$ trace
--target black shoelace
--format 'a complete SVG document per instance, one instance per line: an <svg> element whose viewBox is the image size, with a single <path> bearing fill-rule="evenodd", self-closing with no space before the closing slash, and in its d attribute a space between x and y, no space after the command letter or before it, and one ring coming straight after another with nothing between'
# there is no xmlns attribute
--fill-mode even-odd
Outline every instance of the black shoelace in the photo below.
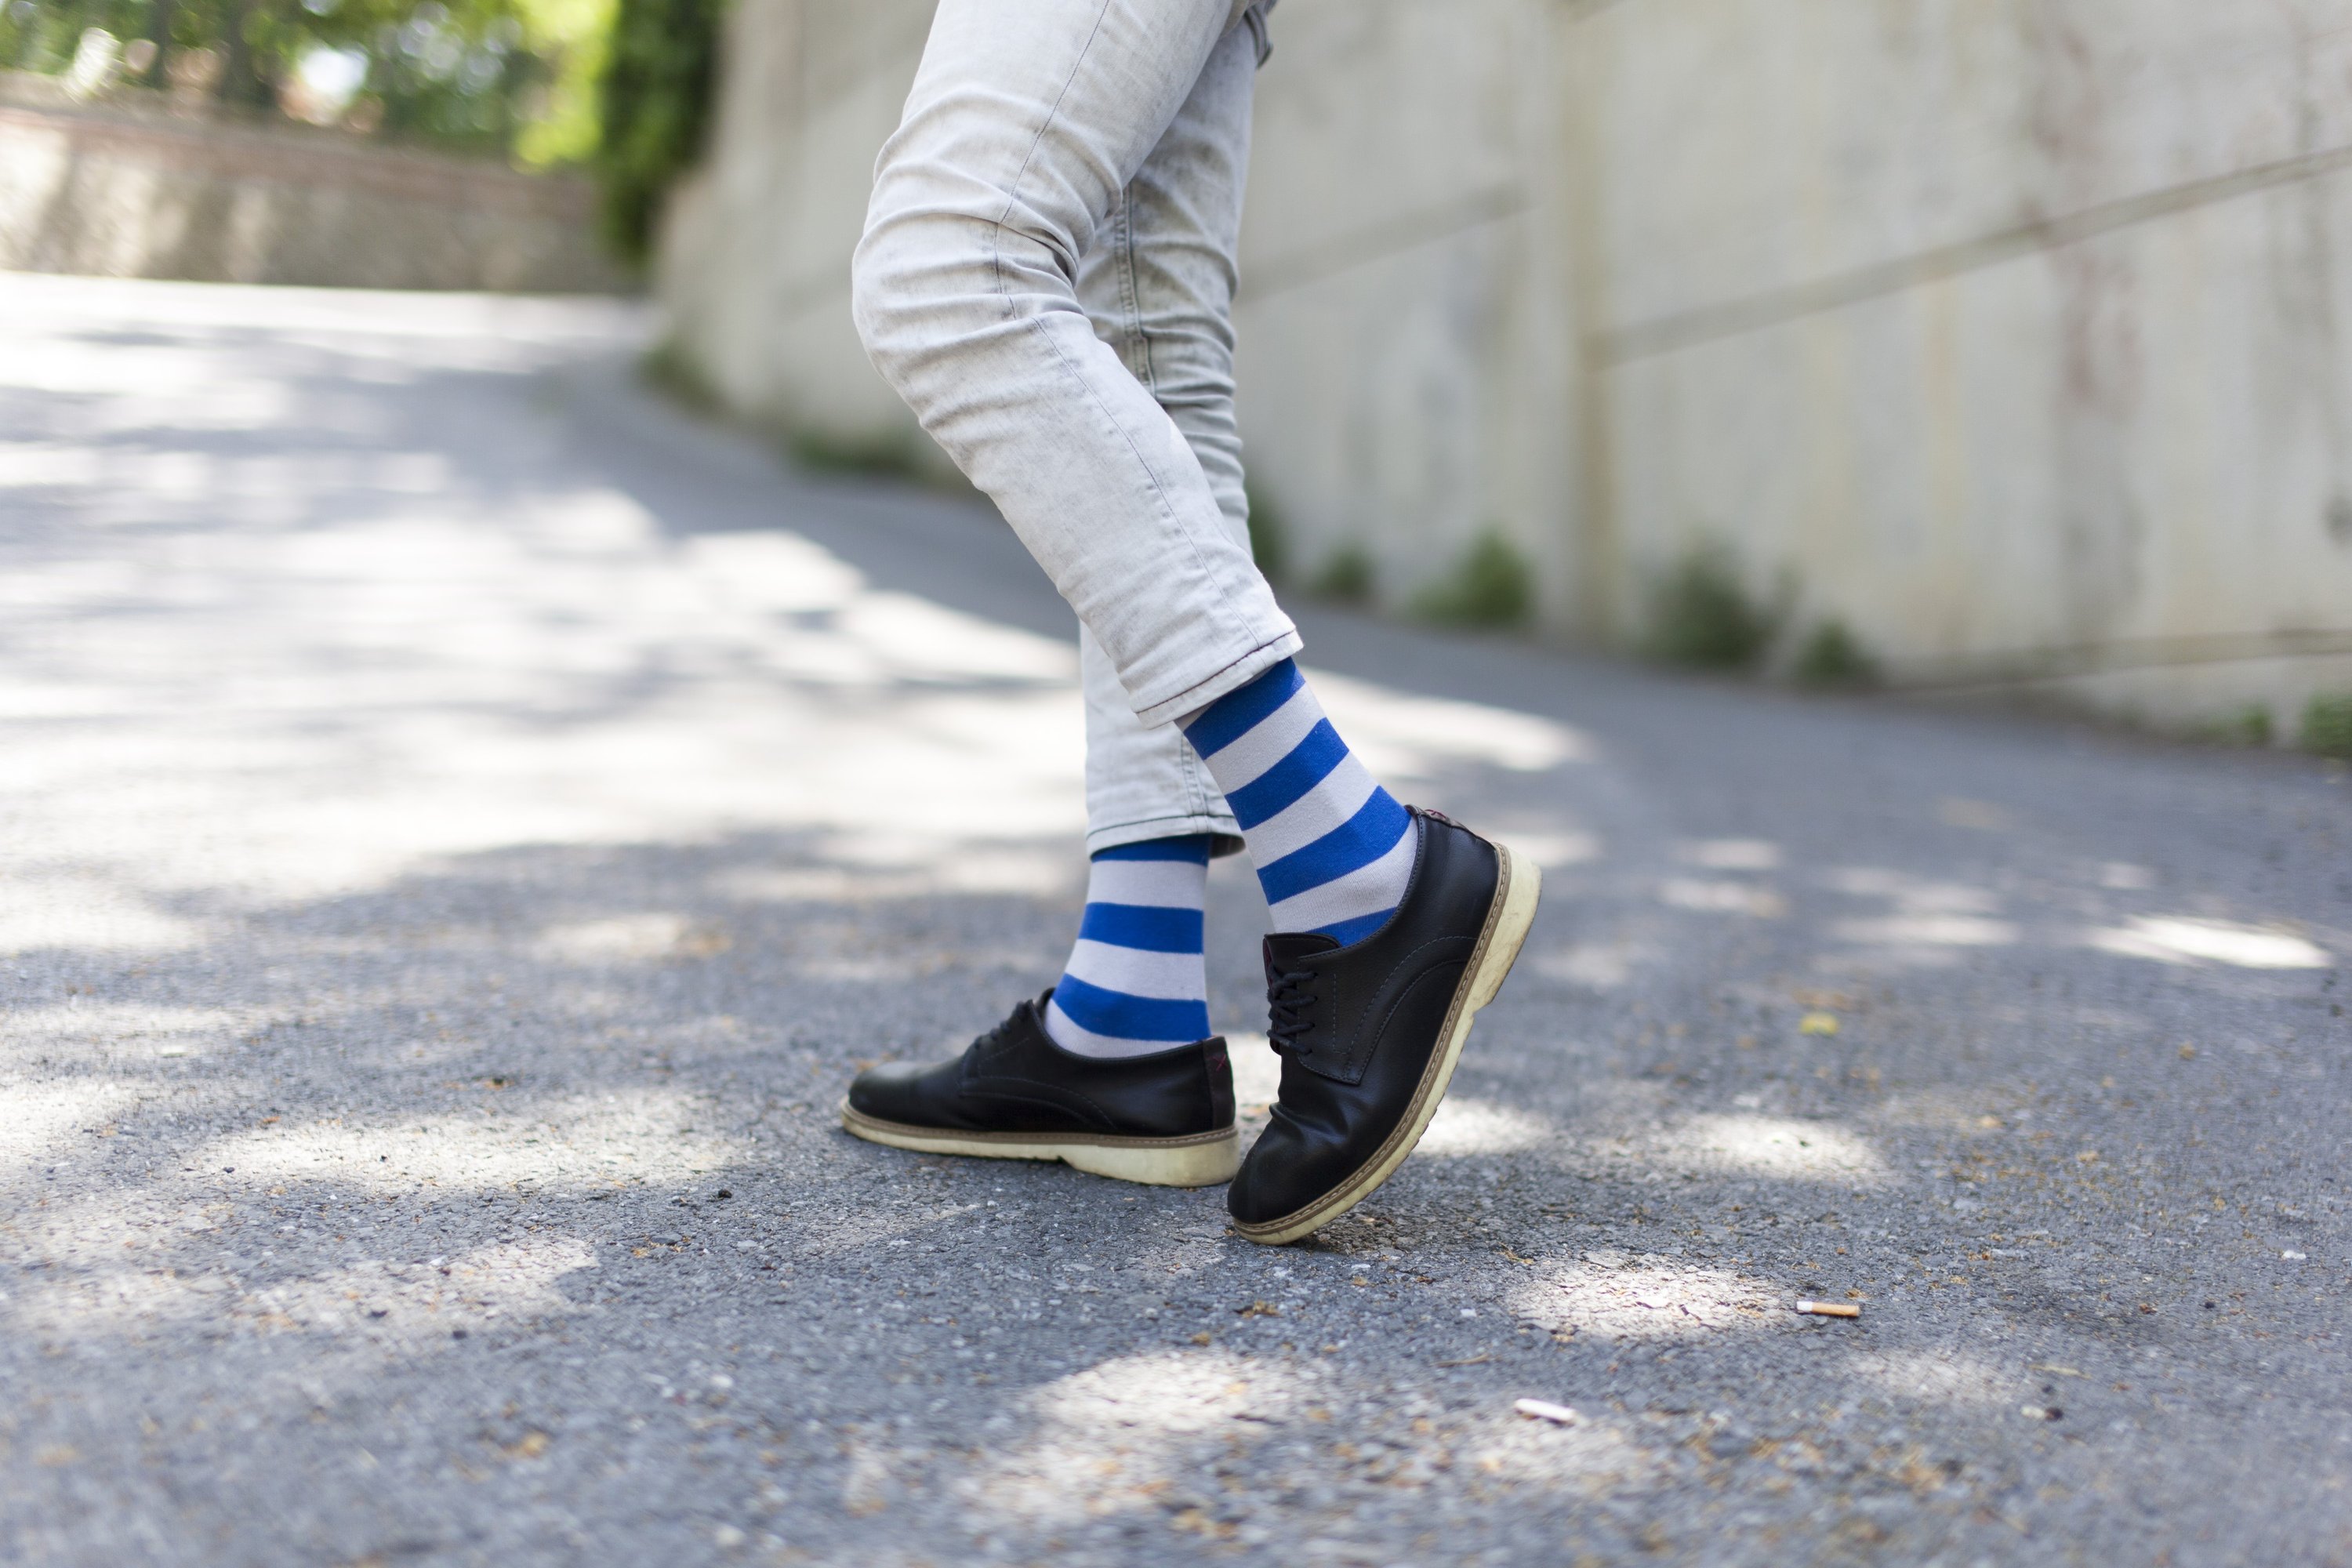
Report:
<svg viewBox="0 0 2352 1568"><path fill-rule="evenodd" d="M1282 972L1271 977L1269 987L1269 1043L1277 1053L1298 1054L1302 1049L1300 1041L1312 1026L1310 1014L1314 997L1307 985L1315 977L1312 971L1300 969Z"/></svg>
<svg viewBox="0 0 2352 1568"><path fill-rule="evenodd" d="M1013 1020L1009 1018L999 1023L974 1039L966 1055L976 1058L986 1058L1003 1044L1012 1027Z"/></svg>

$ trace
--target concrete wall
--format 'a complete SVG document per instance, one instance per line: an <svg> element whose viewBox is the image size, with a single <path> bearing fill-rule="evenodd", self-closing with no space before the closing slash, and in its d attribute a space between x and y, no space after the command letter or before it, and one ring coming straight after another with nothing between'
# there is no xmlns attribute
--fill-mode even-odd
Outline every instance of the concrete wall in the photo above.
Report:
<svg viewBox="0 0 2352 1568"><path fill-rule="evenodd" d="M930 0L749 0L732 9L724 87L709 166L679 192L670 208L656 285L676 342L699 374L732 408L798 432L860 444L902 438L929 460L945 465L869 364L849 318L848 263L862 225L875 153L896 124L929 24Z"/></svg>
<svg viewBox="0 0 2352 1568"><path fill-rule="evenodd" d="M1793 593L1792 630L1841 619L1903 679L2054 677L2096 701L2190 721L2263 703L2286 721L2313 689L2352 689L2352 0L2214 5L2204 0L1284 0L1261 92L1241 318L1244 424L1257 490L1277 504L1308 567L1346 542L1372 551L1385 597L1400 603L1495 527L1537 564L1546 622L1564 633L1621 642L1639 633L1650 583L1705 539L1728 543L1760 596ZM734 404L773 419L869 439L904 418L865 363L847 324L845 268L873 156L911 76L928 8L920 0L744 0L714 163L677 205L663 284L681 346Z"/></svg>
<svg viewBox="0 0 2352 1568"><path fill-rule="evenodd" d="M130 100L76 106L36 79L0 84L0 269L202 280L403 289L571 291L614 289L624 281L600 251L593 231L593 191L584 181L520 174L495 163L382 147L337 132L185 118Z"/></svg>

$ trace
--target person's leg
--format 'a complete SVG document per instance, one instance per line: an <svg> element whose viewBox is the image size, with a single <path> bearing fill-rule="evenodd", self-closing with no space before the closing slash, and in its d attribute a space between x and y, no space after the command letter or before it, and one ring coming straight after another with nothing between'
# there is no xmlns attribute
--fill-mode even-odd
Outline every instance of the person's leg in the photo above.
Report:
<svg viewBox="0 0 2352 1568"><path fill-rule="evenodd" d="M1097 1058L1141 1056L1209 1037L1202 936L1206 866L1213 847L1239 847L1238 830L1205 766L1173 724L1148 725L1139 719L1098 640L1081 628L1081 666L1087 706L1089 880L1079 932L1061 977L1042 1010L1045 1033L1064 1050ZM1201 465L1228 536L1246 545L1247 514L1234 404L1232 306L1258 37L1244 26L1221 39L1176 115L1116 201L1080 264L1076 293L1096 332L1174 423Z"/></svg>
<svg viewBox="0 0 2352 1568"><path fill-rule="evenodd" d="M1045 1009L1045 1031L1064 1050L1097 1058L1141 1056L1210 1037L1203 950L1205 881L1212 839L1201 835L1130 843L1093 856L1078 938Z"/></svg>
<svg viewBox="0 0 2352 1568"><path fill-rule="evenodd" d="M1377 931L1402 901L1414 867L1415 846L1406 808L1378 784L1341 739L1293 661L1287 659L1180 723L1189 742L1205 760L1243 833L1277 932L1314 932L1346 946Z"/></svg>
<svg viewBox="0 0 2352 1568"><path fill-rule="evenodd" d="M1108 662L1129 700L1133 723L1099 700L1090 719L1090 794L1120 799L1092 823L1094 844L1208 814L1192 763L1158 721L1178 716L1235 744L1207 759L1223 789L1252 788L1256 858L1281 929L1360 931L1398 902L1412 862L1402 811L1348 754L1283 651L1297 643L1250 559L1233 399L1231 310L1258 37L1221 4L1171 5L1148 19L1122 0L1054 0L976 22L970 0L945 0L901 129L884 153L858 265L860 320L876 356L935 436L1000 505L1079 613L1097 669ZM1246 685L1262 694L1276 665L1288 701L1245 740L1208 705ZM1158 467L1139 463L1137 431L1181 449ZM1238 615L1261 628L1235 643L1221 628ZM1164 68L1172 58L1189 72L1180 99Z"/></svg>
<svg viewBox="0 0 2352 1568"><path fill-rule="evenodd" d="M1197 451L1178 417L1186 395L1154 396L1158 348L1145 330L1140 368L1095 334L1075 292L1080 264L1206 73L1234 15L1221 0L1033 0L1013 16L975 0L943 0L903 126L885 153L856 273L858 326L876 362L969 478L992 497L1077 612L1145 731L1176 719L1226 794L1277 910L1307 925L1266 939L1271 1041L1285 1057L1282 1094L1227 1199L1243 1235L1274 1243L1305 1235L1362 1200L1409 1154L1443 1096L1475 1012L1495 995L1536 909L1537 876L1505 849L1429 813L1405 814L1349 757L1288 660L1297 643L1208 477L1218 458L1213 429ZM1189 1066L1193 1047L1102 1060L1064 1049L1046 1034L1049 995L941 1068L874 1069L854 1082L844 1121L862 1137L947 1152L1044 1152L1091 1168L1139 1143L1140 1180L1199 1182L1237 1152L1221 1041L1200 1042L1208 1076ZM1222 1130L1181 1138L1072 1137L1082 1118L1116 1123L1104 1103L1114 1090L1147 1121L1199 1099L1204 1083ZM1018 1131L1042 1115L1050 1131Z"/></svg>
<svg viewBox="0 0 2352 1568"><path fill-rule="evenodd" d="M1190 1184L1226 1180L1240 1162L1223 1042L1208 1036L1200 928L1207 855L1236 830L1204 767L1166 716L1279 661L1297 640L1249 561L1231 414L1229 308L1245 134L1252 27L1235 54L1228 0L1151 6L1035 0L1017 11L944 0L903 127L885 153L857 268L858 321L876 361L951 456L991 494L1079 613L1088 722L1089 848L1097 853L1079 937L1061 982L944 1065L869 1068L852 1084L843 1121L862 1138L933 1152L1054 1159L1127 1179ZM1151 331L1206 321L1211 355L1170 358L1173 386L1165 402L1128 366ZM1147 254L1154 238L1213 262L1141 292L1118 283L1164 270ZM1188 180L1200 188L1168 208L1149 194ZM1080 258L1110 258L1091 269L1091 314L1079 296ZM1132 222L1139 204L1170 220Z"/></svg>
<svg viewBox="0 0 2352 1568"><path fill-rule="evenodd" d="M1136 717L1106 653L1083 626L1080 629L1080 672L1085 708L1087 830L1086 847L1090 856L1135 842L1203 834L1215 840L1214 854L1230 854L1242 847L1239 830L1210 773L1174 723L1147 725Z"/></svg>
<svg viewBox="0 0 2352 1568"><path fill-rule="evenodd" d="M1229 540L1248 548L1248 510L1234 404L1233 307L1255 77L1264 33L1254 19L1221 38L1180 110L1118 198L1080 263L1076 291L1097 335L1171 420L1201 466ZM1213 833L1221 853L1240 847L1239 831L1212 776L1175 725L1139 720L1102 644L1081 628L1081 674L1087 706L1088 851L1179 834Z"/></svg>
<svg viewBox="0 0 2352 1568"><path fill-rule="evenodd" d="M856 320L873 360L945 450L998 506L1101 647L1139 718L1149 727L1201 708L1292 654L1299 640L1228 521L1199 456L1168 410L1097 333L1076 291L1080 265L1220 49L1234 35L1230 0L1027 0L1014 8L979 0L942 0L900 128L885 147L853 275Z"/></svg>
<svg viewBox="0 0 2352 1568"><path fill-rule="evenodd" d="M1076 291L1099 336L1171 419L1200 463L1231 541L1247 550L1249 535L1242 444L1235 412L1232 311L1238 285L1237 262L1250 153L1255 84L1263 47L1263 32L1244 26L1230 30L1213 51L1186 100L1117 200L1080 265Z"/></svg>
<svg viewBox="0 0 2352 1568"><path fill-rule="evenodd" d="M1131 851L1160 859L1172 825L1229 834L1245 829L1277 931L1317 931L1348 942L1375 930L1401 902L1414 857L1406 812L1347 751L1294 666L1285 661L1182 726L1147 726L1133 715L1097 642L1082 637L1088 713L1089 845L1097 857L1088 897L1087 928L1114 930L1104 884L1139 874L1101 857ZM1100 337L1169 414L1199 459L1234 539L1247 542L1248 510L1234 395L1232 309L1249 141L1251 98L1264 38L1255 27L1233 32L1216 48L1185 103L1119 198L1082 263L1077 289ZM1046 1029L1064 1047L1099 1056L1143 1051L1176 1039L1184 1002L1204 994L1196 921L1187 922L1179 945L1143 954L1081 941L1047 1014ZM1165 899L1199 908L1200 882L1157 867Z"/></svg>

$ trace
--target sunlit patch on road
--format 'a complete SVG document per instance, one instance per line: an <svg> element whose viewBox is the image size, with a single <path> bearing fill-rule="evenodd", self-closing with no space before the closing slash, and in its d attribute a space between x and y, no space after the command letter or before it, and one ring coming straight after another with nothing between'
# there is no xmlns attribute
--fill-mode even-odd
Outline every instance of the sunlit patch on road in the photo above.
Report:
<svg viewBox="0 0 2352 1568"><path fill-rule="evenodd" d="M1728 838L1685 842L1676 847L1677 858L1689 864L1712 870L1760 872L1778 869L1784 860L1780 846L1769 840L1748 838Z"/></svg>
<svg viewBox="0 0 2352 1568"><path fill-rule="evenodd" d="M80 1143L94 1144L110 1114L134 1100L134 1086L120 1079L103 1082L78 1081L9 1086L5 1117L0 1117L0 1176L22 1176L36 1162L58 1159Z"/></svg>
<svg viewBox="0 0 2352 1568"><path fill-rule="evenodd" d="M1408 784L1435 778L1449 766L1481 764L1512 772L1535 773L1596 758L1594 744L1586 735L1557 721L1486 704L1405 694L1390 688L1310 666L1316 691L1330 717L1377 777Z"/></svg>
<svg viewBox="0 0 2352 1568"><path fill-rule="evenodd" d="M1524 955L1521 961L1540 974L1572 984L1597 990L1611 990L1626 984L1639 966L1660 956L1651 945L1627 941L1584 942L1547 952Z"/></svg>
<svg viewBox="0 0 2352 1568"><path fill-rule="evenodd" d="M1195 1448L1263 1437L1268 1424L1301 1415L1312 1381L1297 1368L1220 1351L1150 1352L1115 1359L1048 1384L1024 1401L1034 1429L1017 1446L960 1486L970 1501L1003 1515L1039 1522L1155 1508L1171 1483L1172 1470Z"/></svg>
<svg viewBox="0 0 2352 1568"><path fill-rule="evenodd" d="M118 1087L128 1083L118 1072L124 1059L184 1058L234 1041L239 1030L257 1024L266 1016L262 1010L179 1006L111 1001L70 994L59 1005L20 1006L0 1015L0 1061L40 1051L98 1052L118 1073L108 1080Z"/></svg>
<svg viewBox="0 0 2352 1568"><path fill-rule="evenodd" d="M1661 1341L1691 1340L1722 1332L1786 1329L1793 1321L1786 1309L1786 1292L1762 1280L1722 1269L1680 1266L1664 1259L1632 1257L1612 1251L1596 1251L1567 1263L1538 1259L1538 1279L1513 1288L1507 1300L1513 1315L1553 1333L1590 1334L1611 1340Z"/></svg>
<svg viewBox="0 0 2352 1568"><path fill-rule="evenodd" d="M1899 947L1989 947L2012 945L2021 939L2021 929L2013 922L1958 914L1922 914L1834 922L1830 931L1840 941L1863 945Z"/></svg>
<svg viewBox="0 0 2352 1568"><path fill-rule="evenodd" d="M1572 1168L1594 1175L1654 1180L1665 1175L1726 1178L1765 1178L1868 1191L1886 1185L1894 1179L1884 1159L1868 1140L1830 1122L1738 1112L1684 1118L1648 1131L1583 1139L1571 1161Z"/></svg>
<svg viewBox="0 0 2352 1568"><path fill-rule="evenodd" d="M165 952L196 945L204 930L199 922L171 913L133 882L110 877L28 869L0 880L0 955L52 949L132 953ZM0 762L0 788L7 784L6 773L26 772Z"/></svg>
<svg viewBox="0 0 2352 1568"><path fill-rule="evenodd" d="M1520 829L1500 823L1495 825L1494 835L1505 841L1515 855L1523 857L1547 870L1587 864L1600 859L1605 852L1601 839L1591 833Z"/></svg>
<svg viewBox="0 0 2352 1568"><path fill-rule="evenodd" d="M1733 914L1769 919L1787 914L1787 900L1769 888L1738 881L1675 878L1662 882L1659 893L1662 901L1672 908L1704 913Z"/></svg>
<svg viewBox="0 0 2352 1568"><path fill-rule="evenodd" d="M2032 1389L2013 1368L2002 1367L1978 1354L1954 1347L1923 1347L1890 1350L1871 1349L1854 1353L1849 1363L1853 1373L1874 1384L1891 1396L1935 1405L1988 1411L2006 1411Z"/></svg>
<svg viewBox="0 0 2352 1568"><path fill-rule="evenodd" d="M698 931L685 915L663 912L643 912L550 927L534 944L538 956L553 963L597 965L658 962L679 956L706 955L716 949L715 933Z"/></svg>
<svg viewBox="0 0 2352 1568"><path fill-rule="evenodd" d="M377 1191L413 1192L419 1184L483 1191L507 1189L520 1182L581 1189L619 1179L677 1183L751 1157L745 1141L697 1125L709 1120L709 1107L677 1090L640 1087L592 1097L521 1100L495 1112L485 1103L458 1117L441 1112L394 1121L346 1125L338 1120L278 1123L215 1140L195 1158L203 1169L234 1168L245 1184L326 1180ZM497 1090L476 1088L484 1100Z"/></svg>
<svg viewBox="0 0 2352 1568"><path fill-rule="evenodd" d="M240 1271L175 1268L142 1254L117 1253L68 1277L43 1282L16 1305L23 1327L38 1331L69 1331L95 1341L134 1339L207 1322L256 1335L293 1334L398 1344L404 1353L448 1346L456 1336L536 1315L572 1310L576 1303L561 1289L565 1277L598 1265L595 1248L579 1237L548 1234L487 1245L447 1256L365 1258L266 1284L247 1284Z"/></svg>
<svg viewBox="0 0 2352 1568"><path fill-rule="evenodd" d="M1454 1093L1444 1102L1423 1135L1419 1152L1442 1157L1502 1154L1543 1147L1559 1142L1561 1135L1546 1118L1523 1110Z"/></svg>
<svg viewBox="0 0 2352 1568"><path fill-rule="evenodd" d="M2289 931L2217 920L2169 917L2134 919L2125 925L2094 931L2087 938L2088 945L2106 952L2179 965L2216 964L2258 970L2325 969L2336 962L2327 952L2304 937Z"/></svg>

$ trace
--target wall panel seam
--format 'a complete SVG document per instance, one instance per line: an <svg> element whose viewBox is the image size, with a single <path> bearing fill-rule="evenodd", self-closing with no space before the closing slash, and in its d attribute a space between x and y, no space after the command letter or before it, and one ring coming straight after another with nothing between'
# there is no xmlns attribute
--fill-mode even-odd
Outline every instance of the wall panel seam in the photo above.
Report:
<svg viewBox="0 0 2352 1568"><path fill-rule="evenodd" d="M2336 174L2352 166L2352 145L2322 151L2094 205L2065 216L2032 219L2000 231L1827 277L1594 333L1588 339L1589 352L1602 365L1614 365L1690 348L1820 314L2186 211Z"/></svg>
<svg viewBox="0 0 2352 1568"><path fill-rule="evenodd" d="M1282 292L1328 279L1346 272L1520 215L1533 205L1517 182L1499 185L1382 224L1297 249L1260 263L1244 261L1243 283L1236 304L1250 304Z"/></svg>

